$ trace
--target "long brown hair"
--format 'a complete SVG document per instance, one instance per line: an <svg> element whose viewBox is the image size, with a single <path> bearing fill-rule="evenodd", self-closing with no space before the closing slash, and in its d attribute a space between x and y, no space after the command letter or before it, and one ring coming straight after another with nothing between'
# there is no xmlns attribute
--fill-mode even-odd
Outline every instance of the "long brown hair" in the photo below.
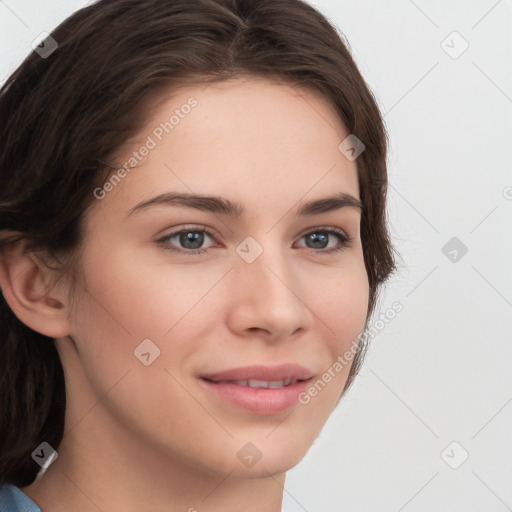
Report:
<svg viewBox="0 0 512 512"><path fill-rule="evenodd" d="M24 241L26 250L43 250L62 259L67 272L75 270L84 232L81 223L85 209L95 201L93 191L113 171L106 163L121 145L143 125L146 112L142 105L164 87L168 90L189 83L207 83L246 75L279 79L318 91L332 103L347 130L363 142L366 148L356 160L362 204L361 236L370 289L368 319L374 310L379 287L394 269L394 260L385 220L387 180L386 160L387 136L377 104L336 27L310 5L301 0L101 0L76 12L52 32L51 55L33 51L7 80L0 92L0 230L12 230L20 234L0 242L0 251L16 241ZM30 329L17 318L0 293L0 481L23 487L33 482L39 469L30 454L44 440L56 450L63 437L65 408L65 381L62 366L52 339ZM366 344L360 343L345 389L350 385L362 362Z"/></svg>

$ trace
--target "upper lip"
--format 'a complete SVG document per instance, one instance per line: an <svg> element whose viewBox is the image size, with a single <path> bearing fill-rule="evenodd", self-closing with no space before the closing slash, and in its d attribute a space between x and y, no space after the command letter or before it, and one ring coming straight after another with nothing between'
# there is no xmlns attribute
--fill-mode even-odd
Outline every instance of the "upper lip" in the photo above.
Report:
<svg viewBox="0 0 512 512"><path fill-rule="evenodd" d="M304 367L296 364L287 363L282 365L272 366L258 365L248 366L231 369L209 374L201 375L202 378L214 381L233 381L250 380L273 381L278 381L290 379L295 380L305 380L310 379L313 375L311 371Z"/></svg>

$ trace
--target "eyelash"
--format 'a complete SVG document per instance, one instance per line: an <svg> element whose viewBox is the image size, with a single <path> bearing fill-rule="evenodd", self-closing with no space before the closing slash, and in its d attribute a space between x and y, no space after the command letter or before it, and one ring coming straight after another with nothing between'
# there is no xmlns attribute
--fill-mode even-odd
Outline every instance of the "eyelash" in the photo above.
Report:
<svg viewBox="0 0 512 512"><path fill-rule="evenodd" d="M184 250L178 249L169 245L169 240L174 237L183 233L188 233L192 232L197 233L205 233L214 240L216 235L204 227L194 227L192 228L186 228L169 234L157 240L156 243L165 250L168 250L175 253L191 255L199 255L208 251L210 249ZM342 231L338 229L330 227L319 227L306 233L299 238L302 239L309 235L322 233L325 234L335 235L340 242L338 246L330 249L309 249L309 253L320 254L331 254L341 251L350 246L352 239Z"/></svg>

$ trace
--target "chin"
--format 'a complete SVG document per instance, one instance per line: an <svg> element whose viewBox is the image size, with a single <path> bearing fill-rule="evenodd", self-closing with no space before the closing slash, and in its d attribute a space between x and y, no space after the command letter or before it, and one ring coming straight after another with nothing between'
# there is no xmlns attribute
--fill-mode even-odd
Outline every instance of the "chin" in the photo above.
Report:
<svg viewBox="0 0 512 512"><path fill-rule="evenodd" d="M284 473L296 466L305 456L312 444L305 444L303 439L292 439L293 442L283 443L280 438L278 443L267 441L241 443L235 441L236 448L227 450L222 455L222 459L216 469L221 472L234 477L250 479L266 478ZM226 458L225 453L230 451L232 455Z"/></svg>
<svg viewBox="0 0 512 512"><path fill-rule="evenodd" d="M285 473L297 465L301 461L305 454L284 460L278 453L277 455L270 460L263 461L263 458L252 467L244 468L239 464L229 470L230 477L245 479L263 479L277 476Z"/></svg>

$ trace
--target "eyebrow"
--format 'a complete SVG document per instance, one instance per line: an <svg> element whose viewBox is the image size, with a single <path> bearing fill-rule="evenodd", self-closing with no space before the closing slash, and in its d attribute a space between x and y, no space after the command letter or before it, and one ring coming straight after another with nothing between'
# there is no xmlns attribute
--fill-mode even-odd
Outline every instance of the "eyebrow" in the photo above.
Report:
<svg viewBox="0 0 512 512"><path fill-rule="evenodd" d="M136 212L146 210L147 208L159 205L174 206L182 206L196 209L202 211L211 213L224 215L235 218L239 218L243 216L245 212L244 206L237 202L224 198L216 196L209 196L185 193L169 192L144 201L138 204L129 210L127 217ZM302 204L296 209L295 214L299 216L309 216L338 210L344 208L354 208L362 212L363 205L359 199L352 195L341 192L331 196L313 200Z"/></svg>

